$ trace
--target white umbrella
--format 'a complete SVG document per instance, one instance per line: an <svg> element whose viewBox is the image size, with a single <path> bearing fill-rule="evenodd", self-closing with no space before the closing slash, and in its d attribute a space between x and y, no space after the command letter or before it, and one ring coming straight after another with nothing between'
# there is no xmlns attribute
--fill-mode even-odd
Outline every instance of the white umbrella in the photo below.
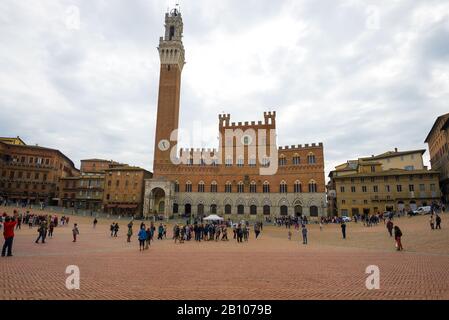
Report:
<svg viewBox="0 0 449 320"><path fill-rule="evenodd" d="M221 221L225 220L217 215L210 215L207 217L203 218L203 220L210 221Z"/></svg>

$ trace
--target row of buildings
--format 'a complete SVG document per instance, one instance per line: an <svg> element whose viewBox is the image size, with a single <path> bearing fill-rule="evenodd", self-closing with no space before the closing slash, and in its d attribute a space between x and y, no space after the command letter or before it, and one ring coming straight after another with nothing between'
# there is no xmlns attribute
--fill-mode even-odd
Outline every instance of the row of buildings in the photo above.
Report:
<svg viewBox="0 0 449 320"><path fill-rule="evenodd" d="M429 147L431 168L424 166L423 155L427 150L417 150L401 151L397 149L380 154L348 161L336 167L329 175L330 179L327 186L328 194L328 215L334 215L351 216L361 214L373 214L386 211L406 211L415 210L421 206L429 206L434 204L449 203L449 113L438 117L425 140Z"/></svg>
<svg viewBox="0 0 449 320"><path fill-rule="evenodd" d="M97 159L82 160L80 169L76 168L72 160L58 150L39 146L27 145L22 139L18 138L0 138L0 202L8 202L21 205L48 205L121 215L141 215L144 190L144 180L152 177L152 174L144 169L123 164L113 161Z"/></svg>

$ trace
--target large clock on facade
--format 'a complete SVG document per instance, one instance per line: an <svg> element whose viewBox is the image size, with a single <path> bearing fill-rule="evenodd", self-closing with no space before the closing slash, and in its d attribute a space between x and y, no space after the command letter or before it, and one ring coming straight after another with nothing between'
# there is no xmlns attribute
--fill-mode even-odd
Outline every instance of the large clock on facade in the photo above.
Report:
<svg viewBox="0 0 449 320"><path fill-rule="evenodd" d="M170 147L170 142L168 140L164 139L164 140L159 141L158 146L161 151L167 151Z"/></svg>

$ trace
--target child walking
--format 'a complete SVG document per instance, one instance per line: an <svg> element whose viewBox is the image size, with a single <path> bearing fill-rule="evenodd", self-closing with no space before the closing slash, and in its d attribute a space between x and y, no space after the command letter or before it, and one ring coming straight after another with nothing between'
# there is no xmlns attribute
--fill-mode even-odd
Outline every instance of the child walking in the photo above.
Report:
<svg viewBox="0 0 449 320"><path fill-rule="evenodd" d="M77 238L77 235L79 235L79 230L77 225L75 222L74 227L72 230L73 238L73 242L76 242Z"/></svg>

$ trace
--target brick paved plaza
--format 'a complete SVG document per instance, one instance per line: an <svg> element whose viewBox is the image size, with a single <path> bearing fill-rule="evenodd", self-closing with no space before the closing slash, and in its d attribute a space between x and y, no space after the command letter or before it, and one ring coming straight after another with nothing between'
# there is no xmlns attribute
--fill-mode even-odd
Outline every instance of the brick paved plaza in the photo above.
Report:
<svg viewBox="0 0 449 320"><path fill-rule="evenodd" d="M189 242L175 245L171 240L155 241L147 252L139 252L136 238L138 223L134 226L133 243L126 243L126 221L122 221L118 238L111 238L108 231L111 220L101 220L94 231L90 218L71 217L70 227L59 227L55 229L55 236L44 244L35 244L36 228L30 230L26 225L16 232L14 243L14 257L0 259L0 299L345 299L449 299L449 233L446 228L449 215L443 214L443 231L431 231L427 221L428 217L403 218L395 220L403 231L404 252L395 252L393 239L389 237L383 224L376 227L368 228L352 223L348 225L348 240L341 239L339 226L327 225L322 232L316 225L309 227L309 245L305 246L299 242L300 235L293 228L294 240L288 241L286 228L266 226L260 238L256 241L253 235L248 243L238 244L233 240L226 242ZM81 272L81 290L69 291L65 286L66 275L65 270L68 265L78 265ZM365 268L369 265L379 265L381 290L367 290L365 286ZM71 243L71 228L74 222L78 222L80 226L79 242ZM171 226L167 237L171 237Z"/></svg>

